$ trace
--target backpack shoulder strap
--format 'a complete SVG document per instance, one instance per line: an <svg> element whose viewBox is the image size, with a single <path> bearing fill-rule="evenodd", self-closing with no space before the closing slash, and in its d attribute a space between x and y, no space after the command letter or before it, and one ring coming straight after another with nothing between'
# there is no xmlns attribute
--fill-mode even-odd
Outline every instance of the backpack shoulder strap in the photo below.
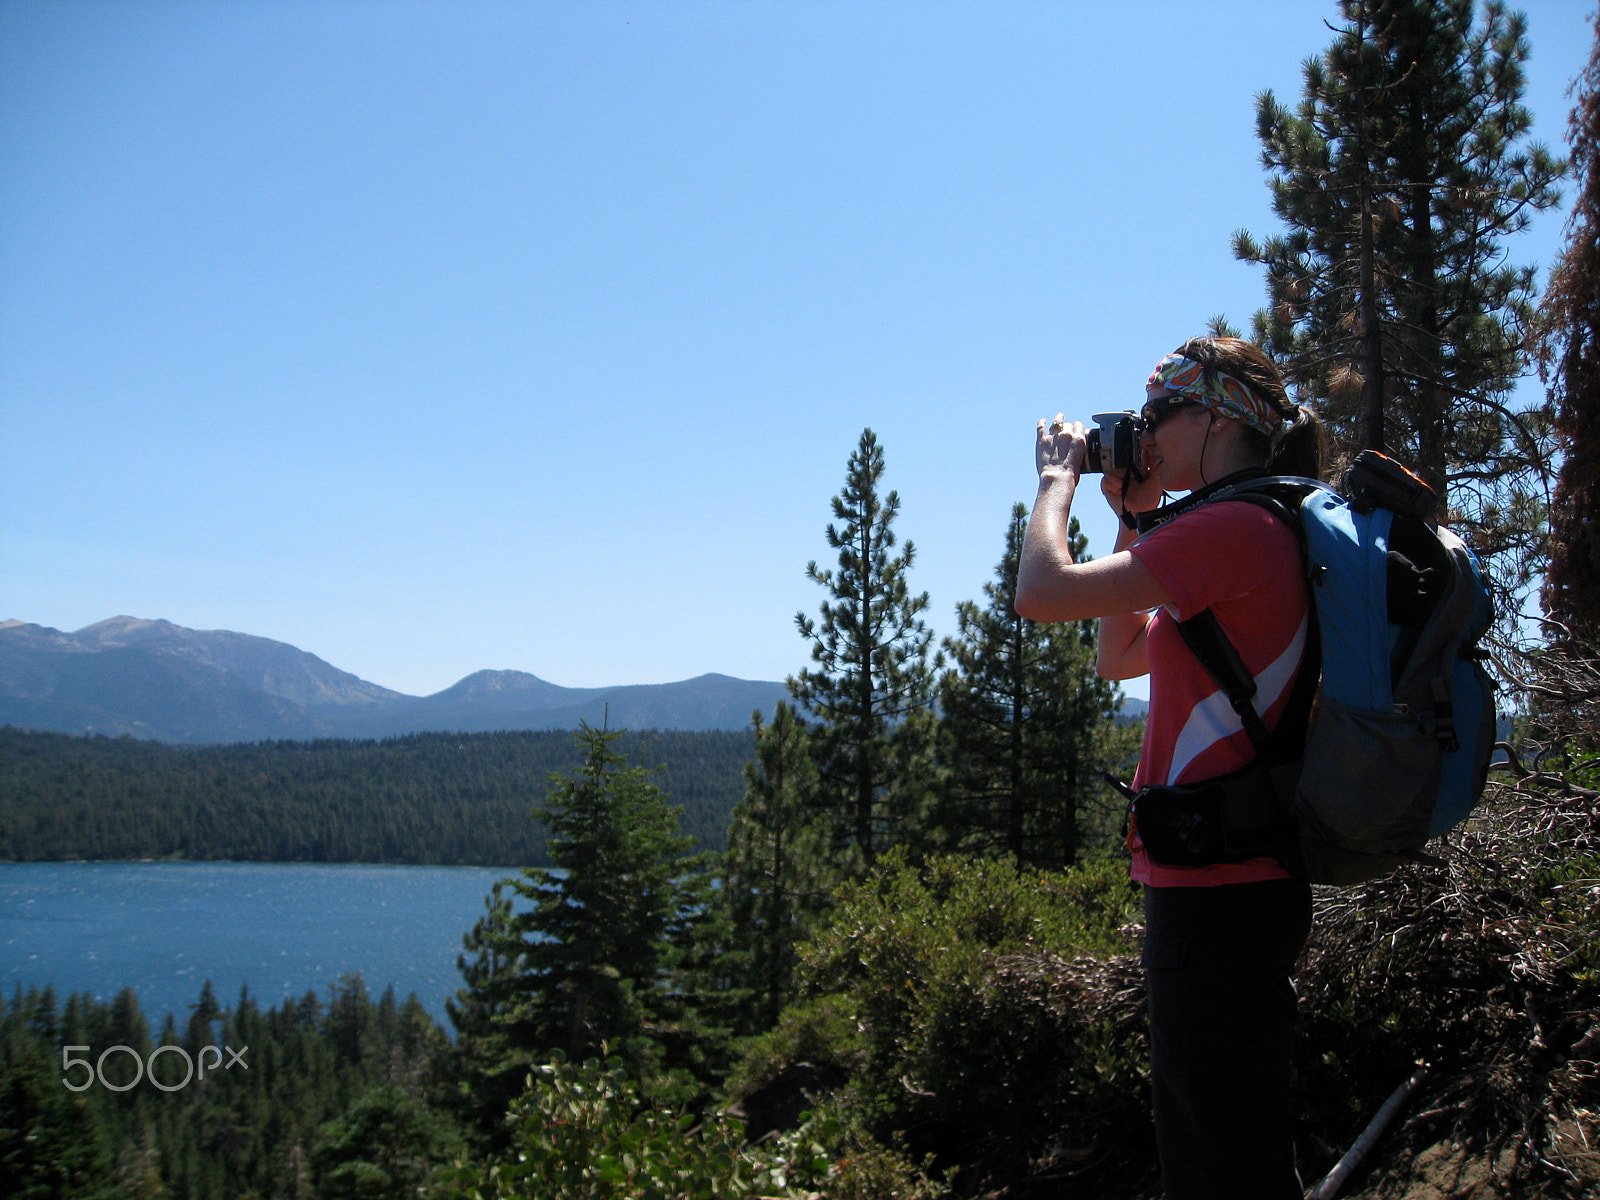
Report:
<svg viewBox="0 0 1600 1200"><path fill-rule="evenodd" d="M1259 757L1280 747L1255 708L1256 682L1210 608L1174 625L1185 643L1202 666L1222 688ZM1314 490L1332 490L1315 481L1293 477L1258 477L1207 499L1206 503L1244 501L1262 507L1283 521L1294 534L1303 570L1307 562L1304 531L1299 506ZM1316 635L1315 609L1308 598L1308 637L1297 682L1280 727L1302 736L1320 668L1320 642ZM1288 756L1298 754L1297 743Z"/></svg>
<svg viewBox="0 0 1600 1200"><path fill-rule="evenodd" d="M1175 627L1185 643L1200 663L1224 691L1258 754L1265 754L1271 745L1271 735L1253 704L1258 687L1236 648L1221 627L1212 611L1205 609L1186 620L1177 622Z"/></svg>

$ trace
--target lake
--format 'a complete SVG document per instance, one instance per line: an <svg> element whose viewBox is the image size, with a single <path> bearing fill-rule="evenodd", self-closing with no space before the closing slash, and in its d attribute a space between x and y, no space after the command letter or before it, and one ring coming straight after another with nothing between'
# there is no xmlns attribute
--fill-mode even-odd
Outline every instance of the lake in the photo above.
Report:
<svg viewBox="0 0 1600 1200"><path fill-rule="evenodd" d="M412 992L448 1030L443 1001L462 984L455 964L463 935L484 912L482 903L494 881L516 873L516 868L186 862L0 863L0 978L8 1001L17 987L53 985L59 996L86 991L104 1001L132 986L154 1031L171 1010L181 1026L207 978L223 1006L235 1005L242 985L263 1010L314 990L325 1003L331 986L343 973L360 972L374 1000L392 983L399 1001Z"/></svg>

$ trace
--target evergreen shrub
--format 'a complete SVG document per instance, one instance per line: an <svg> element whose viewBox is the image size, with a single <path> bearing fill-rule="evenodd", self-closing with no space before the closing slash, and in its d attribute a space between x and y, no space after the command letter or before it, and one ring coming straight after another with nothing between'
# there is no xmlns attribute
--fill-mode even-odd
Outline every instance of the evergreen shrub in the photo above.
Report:
<svg viewBox="0 0 1600 1200"><path fill-rule="evenodd" d="M458 1166L448 1196L474 1200L600 1200L616 1196L640 1200L705 1200L759 1196L782 1200L814 1196L827 1179L834 1162L813 1128L805 1126L785 1138L761 1146L746 1145L742 1123L720 1114L706 1118L649 1107L620 1061L591 1059L575 1065L558 1052L531 1073L527 1092L513 1103L507 1118L512 1130L511 1154L493 1165Z"/></svg>
<svg viewBox="0 0 1600 1200"><path fill-rule="evenodd" d="M1143 1034L1138 1028L1137 899L1123 864L1104 860L1061 873L1025 872L1006 862L939 857L916 866L892 851L873 875L842 890L835 912L802 949L801 975L812 999L790 1009L777 1030L755 1044L733 1086L736 1093L775 1078L796 1057L850 1071L848 1081L820 1100L817 1109L851 1123L910 1163L932 1153L935 1168L967 1173L958 1190L969 1193L978 1178L1015 1169L1015 1164L1085 1163L1113 1153L1120 1159L1147 1139Z"/></svg>

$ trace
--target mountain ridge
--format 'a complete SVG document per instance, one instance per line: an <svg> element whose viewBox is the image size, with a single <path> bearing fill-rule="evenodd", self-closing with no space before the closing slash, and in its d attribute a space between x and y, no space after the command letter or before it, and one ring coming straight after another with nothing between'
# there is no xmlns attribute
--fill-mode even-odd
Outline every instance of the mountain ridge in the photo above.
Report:
<svg viewBox="0 0 1600 1200"><path fill-rule="evenodd" d="M0 724L70 733L124 734L163 742L194 743L388 737L420 732L473 732L576 728L580 721L634 729L733 730L747 728L754 710L768 715L788 690L783 682L743 680L713 672L673 683L569 689L519 670L480 670L429 696L412 696L368 682L288 643L228 630L193 630L170 622L119 615L70 633L13 618L0 623Z"/></svg>

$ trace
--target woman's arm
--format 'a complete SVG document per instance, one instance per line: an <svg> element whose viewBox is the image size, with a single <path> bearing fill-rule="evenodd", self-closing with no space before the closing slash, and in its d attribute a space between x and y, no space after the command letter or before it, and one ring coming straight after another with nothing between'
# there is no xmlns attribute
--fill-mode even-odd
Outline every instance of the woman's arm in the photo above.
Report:
<svg viewBox="0 0 1600 1200"><path fill-rule="evenodd" d="M1139 677L1149 673L1146 639L1150 616L1147 610L1108 615L1100 618L1098 631L1096 671L1103 678L1117 680ZM1116 545L1116 552L1123 552L1138 535L1125 527L1119 527Z"/></svg>
<svg viewBox="0 0 1600 1200"><path fill-rule="evenodd" d="M1086 448L1083 427L1075 423L1067 425L1058 417L1050 427L1039 421L1036 449L1039 489L1024 539L1019 568L1015 607L1019 615L1038 621L1067 621L1096 617L1107 618L1101 622L1100 673L1115 679L1145 673L1143 637L1146 612L1172 599L1157 578L1124 547L1132 538L1128 531L1119 534L1117 550L1111 556L1079 564L1072 560L1068 536L1072 501L1080 478L1078 471Z"/></svg>

